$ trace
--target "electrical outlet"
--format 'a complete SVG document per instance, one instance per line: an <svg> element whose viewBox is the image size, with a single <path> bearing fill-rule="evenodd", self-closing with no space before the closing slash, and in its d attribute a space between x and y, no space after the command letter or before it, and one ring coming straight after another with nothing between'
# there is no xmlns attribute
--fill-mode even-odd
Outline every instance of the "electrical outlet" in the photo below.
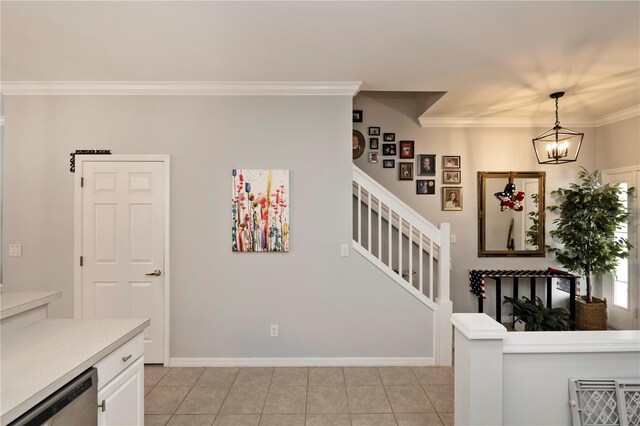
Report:
<svg viewBox="0 0 640 426"><path fill-rule="evenodd" d="M9 256L16 257L22 256L21 255L21 244L9 244Z"/></svg>
<svg viewBox="0 0 640 426"><path fill-rule="evenodd" d="M347 244L343 244L341 247L341 256L344 257L348 257L349 255L349 245Z"/></svg>
<svg viewBox="0 0 640 426"><path fill-rule="evenodd" d="M451 234L450 237L450 243L452 244L456 244L457 240L457 238L456 234Z"/></svg>
<svg viewBox="0 0 640 426"><path fill-rule="evenodd" d="M271 325L270 328L271 337L278 337L278 325Z"/></svg>

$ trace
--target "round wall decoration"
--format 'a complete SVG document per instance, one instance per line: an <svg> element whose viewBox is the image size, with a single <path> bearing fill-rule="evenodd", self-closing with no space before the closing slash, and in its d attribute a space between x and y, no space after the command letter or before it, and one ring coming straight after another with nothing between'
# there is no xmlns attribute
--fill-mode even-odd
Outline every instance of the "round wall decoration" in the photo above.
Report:
<svg viewBox="0 0 640 426"><path fill-rule="evenodd" d="M365 139L362 133L356 130L353 130L352 142L353 156L352 158L355 159L361 157L364 152L365 148Z"/></svg>

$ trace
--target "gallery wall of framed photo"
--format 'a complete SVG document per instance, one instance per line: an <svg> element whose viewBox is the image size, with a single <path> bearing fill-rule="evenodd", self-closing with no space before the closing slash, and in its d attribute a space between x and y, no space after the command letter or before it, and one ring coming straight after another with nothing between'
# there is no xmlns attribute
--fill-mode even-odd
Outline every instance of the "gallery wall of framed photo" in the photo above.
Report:
<svg viewBox="0 0 640 426"><path fill-rule="evenodd" d="M368 151L366 156L369 167L374 166L385 170L385 173L395 173L398 181L415 183L415 196L438 196L437 188L441 186L441 199L440 206L442 211L461 211L463 207L463 197L461 159L461 155L441 155L422 151L428 151L428 143L407 139L391 127L387 128L379 123L367 120L366 109L353 109L353 159L358 165L366 147L365 138L368 138ZM437 178L441 172L441 179Z"/></svg>
<svg viewBox="0 0 640 426"><path fill-rule="evenodd" d="M441 95L433 94L379 93L362 91L353 100L353 109L363 110L363 122L351 124L368 138L368 127L379 127L379 143L380 163L369 164L364 156L355 160L354 164L434 225L449 223L452 235L451 254L452 258L451 295L457 311L473 311L477 309L477 299L470 296L468 270L473 269L545 269L553 263L551 258L478 258L478 194L477 171L547 171L547 194L553 189L570 185L580 166L590 169L601 168L603 159L598 157L597 132L592 128L579 128L589 142L583 145L579 162L558 167L539 165L532 154L531 139L539 135L539 128L487 127L439 127L420 122L422 117L435 117ZM399 163L413 161L414 180L400 180ZM414 159L400 158L400 141L413 141ZM383 156L382 143L396 143L395 155ZM425 111L418 108L420 95L432 107ZM568 298L554 291L554 300L569 302ZM382 141L384 133L393 133L395 141ZM452 111L451 116L462 116L463 112ZM551 227L552 218L549 214L546 225Z"/></svg>

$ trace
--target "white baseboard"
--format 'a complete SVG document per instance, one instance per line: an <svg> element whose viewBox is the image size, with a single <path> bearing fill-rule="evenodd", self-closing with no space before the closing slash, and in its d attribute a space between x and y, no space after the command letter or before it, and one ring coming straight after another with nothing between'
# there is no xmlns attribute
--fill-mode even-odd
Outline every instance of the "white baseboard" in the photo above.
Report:
<svg viewBox="0 0 640 426"><path fill-rule="evenodd" d="M297 358L293 357L273 358L190 358L182 357L180 358L170 358L169 367L307 367L344 366L431 366L435 365L435 361L433 357L328 357L324 358L318 357L301 357Z"/></svg>

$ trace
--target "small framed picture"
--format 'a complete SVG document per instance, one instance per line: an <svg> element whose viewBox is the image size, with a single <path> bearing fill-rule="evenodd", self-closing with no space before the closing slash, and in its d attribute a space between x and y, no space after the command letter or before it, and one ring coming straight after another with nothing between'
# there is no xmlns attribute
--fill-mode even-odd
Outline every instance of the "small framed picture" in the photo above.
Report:
<svg viewBox="0 0 640 426"><path fill-rule="evenodd" d="M382 152L383 156L394 156L397 154L396 149L396 143L390 144L383 143L382 146Z"/></svg>
<svg viewBox="0 0 640 426"><path fill-rule="evenodd" d="M411 162L399 162L399 180L413 180L413 163Z"/></svg>
<svg viewBox="0 0 640 426"><path fill-rule="evenodd" d="M369 152L368 157L369 164L370 163L378 163L378 159L379 153L377 152Z"/></svg>
<svg viewBox="0 0 640 426"><path fill-rule="evenodd" d="M366 145L365 139L361 132L356 130L352 130L352 149L353 151L352 158L355 159L359 158L364 152Z"/></svg>
<svg viewBox="0 0 640 426"><path fill-rule="evenodd" d="M435 180L417 180L416 183L416 194L423 195L431 195L435 194Z"/></svg>
<svg viewBox="0 0 640 426"><path fill-rule="evenodd" d="M460 156L443 156L443 169L458 169L461 167L460 164L461 163Z"/></svg>
<svg viewBox="0 0 640 426"><path fill-rule="evenodd" d="M395 140L395 133L384 133L383 136L383 141L388 142L394 142Z"/></svg>
<svg viewBox="0 0 640 426"><path fill-rule="evenodd" d="M369 127L368 130L368 135L373 136L379 136L380 134L380 127Z"/></svg>
<svg viewBox="0 0 640 426"><path fill-rule="evenodd" d="M415 157L414 152L414 141L401 141L399 142L400 148L400 158L407 159L412 159Z"/></svg>
<svg viewBox="0 0 640 426"><path fill-rule="evenodd" d="M436 155L430 154L426 155L422 154L418 156L418 175L423 176L434 176L436 172Z"/></svg>
<svg viewBox="0 0 640 426"><path fill-rule="evenodd" d="M363 111L361 110L353 110L353 122L355 123L359 123L363 122Z"/></svg>
<svg viewBox="0 0 640 426"><path fill-rule="evenodd" d="M376 151L379 147L379 138L370 138L369 141L370 149L376 149Z"/></svg>
<svg viewBox="0 0 640 426"><path fill-rule="evenodd" d="M442 210L447 211L461 211L463 206L462 193L462 187L446 187L442 186Z"/></svg>
<svg viewBox="0 0 640 426"><path fill-rule="evenodd" d="M457 170L458 171L444 170L443 173L443 178L442 183L445 184L460 184L461 182L461 171Z"/></svg>
<svg viewBox="0 0 640 426"><path fill-rule="evenodd" d="M383 168L395 168L395 160L386 159L384 160L383 161Z"/></svg>

